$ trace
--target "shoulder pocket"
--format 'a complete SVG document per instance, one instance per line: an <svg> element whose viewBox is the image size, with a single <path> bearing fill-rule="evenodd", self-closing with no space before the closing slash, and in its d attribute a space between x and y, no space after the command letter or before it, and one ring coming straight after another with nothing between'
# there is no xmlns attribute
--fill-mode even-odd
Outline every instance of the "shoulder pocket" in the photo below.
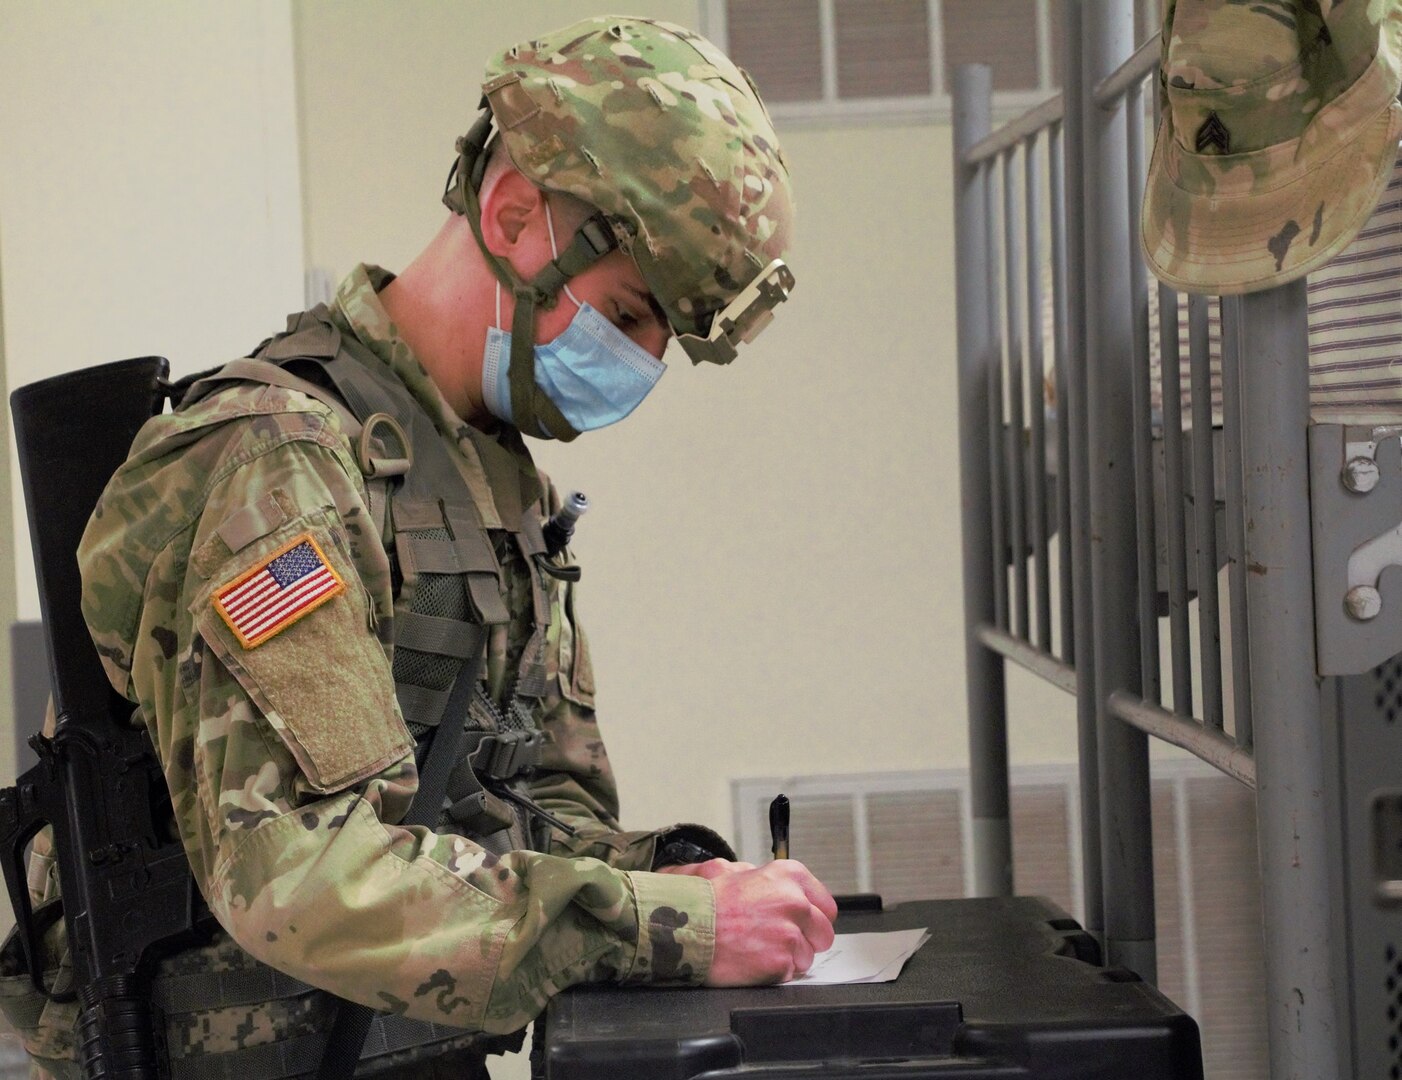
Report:
<svg viewBox="0 0 1402 1080"><path fill-rule="evenodd" d="M350 561L334 514L326 512L300 517L242 549L213 574L191 608L200 633L283 740L312 787L322 793L340 790L374 775L409 753L414 744L397 709L388 659L375 634L366 593Z"/></svg>

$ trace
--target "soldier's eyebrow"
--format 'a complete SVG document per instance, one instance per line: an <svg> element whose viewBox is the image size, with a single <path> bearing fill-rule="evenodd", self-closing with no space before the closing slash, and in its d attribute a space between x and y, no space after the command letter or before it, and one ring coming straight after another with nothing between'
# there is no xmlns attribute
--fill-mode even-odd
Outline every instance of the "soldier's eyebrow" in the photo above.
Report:
<svg viewBox="0 0 1402 1080"><path fill-rule="evenodd" d="M663 309L660 304L649 290L638 287L628 283L624 283L624 287L630 292L641 302L647 306L656 320L663 326L670 330L670 323Z"/></svg>

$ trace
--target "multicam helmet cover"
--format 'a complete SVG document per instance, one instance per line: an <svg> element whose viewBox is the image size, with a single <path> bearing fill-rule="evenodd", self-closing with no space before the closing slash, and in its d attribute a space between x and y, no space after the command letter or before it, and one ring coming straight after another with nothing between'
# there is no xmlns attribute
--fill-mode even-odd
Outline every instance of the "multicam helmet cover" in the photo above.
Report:
<svg viewBox="0 0 1402 1080"><path fill-rule="evenodd" d="M629 17L595 17L506 50L489 61L483 91L500 139L519 171L542 187L575 195L604 213L621 247L630 254L693 361L729 362L739 341L752 339L793 286L793 276L783 261L790 244L794 207L790 178L768 115L749 77L703 37L674 24ZM466 201L450 187L444 202L464 214Z"/></svg>

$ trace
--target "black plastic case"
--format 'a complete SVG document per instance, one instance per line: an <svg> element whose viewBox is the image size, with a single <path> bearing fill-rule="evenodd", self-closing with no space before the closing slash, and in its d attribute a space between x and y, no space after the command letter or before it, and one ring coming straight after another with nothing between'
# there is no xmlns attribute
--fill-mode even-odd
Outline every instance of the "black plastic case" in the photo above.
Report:
<svg viewBox="0 0 1402 1080"><path fill-rule="evenodd" d="M965 1080L1000 1078L1038 1080L1202 1080L1198 1025L1168 999L1128 971L1101 968L1098 943L1061 910L1041 897L911 902L879 912L845 912L838 917L839 933L928 927L932 937L892 983L750 988L740 990L577 987L552 1001L537 1041L533 1072L537 1080L840 1080Z"/></svg>

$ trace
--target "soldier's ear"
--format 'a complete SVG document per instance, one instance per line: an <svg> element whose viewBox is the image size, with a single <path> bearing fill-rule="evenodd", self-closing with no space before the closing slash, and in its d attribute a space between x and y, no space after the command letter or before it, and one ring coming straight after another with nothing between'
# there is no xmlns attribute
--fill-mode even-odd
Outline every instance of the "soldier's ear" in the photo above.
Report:
<svg viewBox="0 0 1402 1080"><path fill-rule="evenodd" d="M534 248L540 239L534 233L544 234L544 196L542 191L515 169L508 169L501 174L480 194L482 235L485 245L492 254L508 260L523 254L522 247ZM530 227L538 222L542 225L538 230Z"/></svg>

